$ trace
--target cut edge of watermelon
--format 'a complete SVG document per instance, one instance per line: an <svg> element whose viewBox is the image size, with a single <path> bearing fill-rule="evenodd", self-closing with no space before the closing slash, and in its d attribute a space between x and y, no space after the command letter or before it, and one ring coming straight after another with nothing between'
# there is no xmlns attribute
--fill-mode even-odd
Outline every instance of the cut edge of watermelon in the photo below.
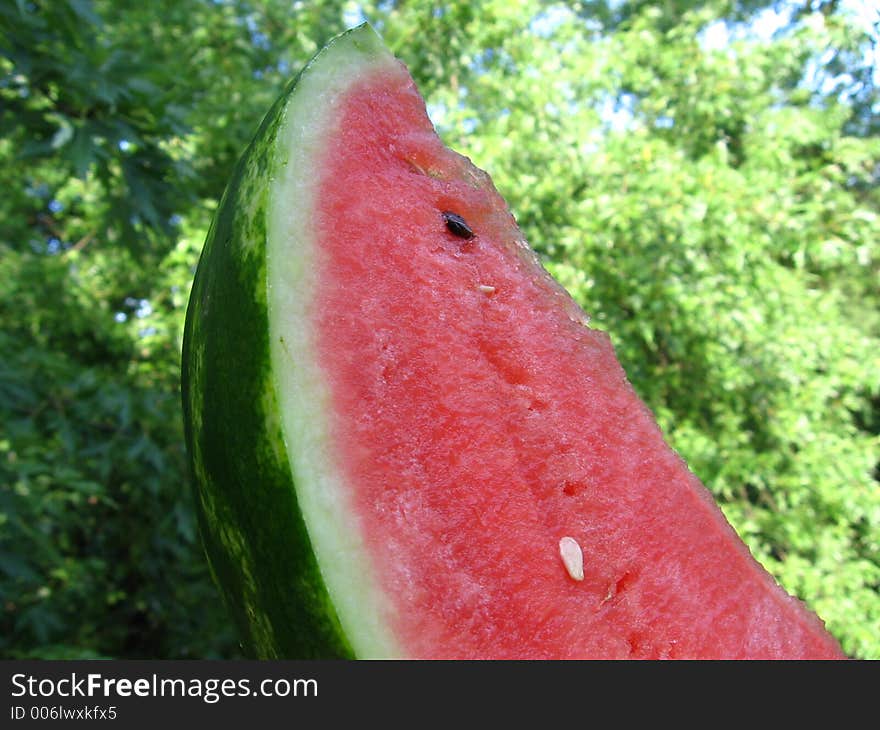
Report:
<svg viewBox="0 0 880 730"><path fill-rule="evenodd" d="M343 629L356 657L393 658L402 654L390 628L391 605L380 590L362 538L360 525L346 494L341 474L334 466L327 418L329 395L319 369L311 329L314 282L310 275L314 267L316 239L313 217L318 180L319 158L332 135L340 104L348 89L367 75L383 69L403 68L369 25L364 24L337 37L304 70L289 98L277 137L275 175L269 194L267 265L268 309L272 369L286 443L289 461L300 508L321 574Z"/></svg>
<svg viewBox="0 0 880 730"><path fill-rule="evenodd" d="M337 466L329 416L332 411L326 379L320 369L314 328L315 278L318 236L314 217L322 158L338 129L341 105L350 89L375 73L407 73L366 23L336 38L306 67L289 96L277 136L269 198L267 228L267 286L271 368L273 384L298 503L320 572L343 632L355 656L363 658L397 658L406 654L392 628L395 624L394 596L387 595L382 589L341 469ZM740 552L754 560L744 544ZM764 568L765 580L777 584Z"/></svg>

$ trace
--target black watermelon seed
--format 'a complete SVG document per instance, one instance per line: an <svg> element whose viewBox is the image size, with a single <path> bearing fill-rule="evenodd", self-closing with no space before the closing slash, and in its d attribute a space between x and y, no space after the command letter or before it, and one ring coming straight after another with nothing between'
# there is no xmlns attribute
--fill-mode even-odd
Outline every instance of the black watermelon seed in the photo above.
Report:
<svg viewBox="0 0 880 730"><path fill-rule="evenodd" d="M469 240L475 236L472 230L461 216L453 212L445 211L442 214L445 221L447 229L455 236Z"/></svg>

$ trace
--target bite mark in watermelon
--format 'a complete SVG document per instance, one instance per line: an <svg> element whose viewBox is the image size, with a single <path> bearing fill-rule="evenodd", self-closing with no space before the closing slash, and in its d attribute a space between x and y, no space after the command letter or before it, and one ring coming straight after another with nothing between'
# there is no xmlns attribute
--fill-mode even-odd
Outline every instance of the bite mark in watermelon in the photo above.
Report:
<svg viewBox="0 0 880 730"><path fill-rule="evenodd" d="M221 203L199 265L187 318L183 376L185 416L204 541L210 563L251 653L263 657L652 658L842 658L841 650L816 616L781 589L750 554L699 481L665 442L652 416L631 388L605 334L587 327L587 316L541 266L487 175L440 143L409 74L366 25L337 38L309 64L272 109L240 162Z"/></svg>

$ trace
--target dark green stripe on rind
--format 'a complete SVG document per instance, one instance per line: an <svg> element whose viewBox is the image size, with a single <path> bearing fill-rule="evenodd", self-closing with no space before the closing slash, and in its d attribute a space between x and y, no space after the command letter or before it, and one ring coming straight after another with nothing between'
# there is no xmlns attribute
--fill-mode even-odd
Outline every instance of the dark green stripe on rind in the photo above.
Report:
<svg viewBox="0 0 880 730"><path fill-rule="evenodd" d="M182 390L186 438L191 461L202 537L211 569L237 624L247 653L260 658L344 658L353 656L321 576L298 505L281 426L271 370L266 290L267 210L269 185L278 159L276 140L288 102L295 103L297 77L265 118L255 138L236 167L209 232L196 275L187 314L183 348ZM374 42L356 29L337 38L334 43L352 41L356 47Z"/></svg>

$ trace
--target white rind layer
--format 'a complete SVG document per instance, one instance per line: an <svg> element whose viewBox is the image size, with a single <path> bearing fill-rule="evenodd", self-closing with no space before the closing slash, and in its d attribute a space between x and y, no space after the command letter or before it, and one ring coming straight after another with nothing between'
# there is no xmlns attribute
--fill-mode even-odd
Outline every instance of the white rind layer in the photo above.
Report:
<svg viewBox="0 0 880 730"><path fill-rule="evenodd" d="M330 397L318 363L312 312L316 283L316 225L314 220L320 164L339 118L340 105L351 85L382 69L406 73L368 25L353 30L317 57L303 73L287 105L277 137L278 164L269 194L267 269L268 305L272 368L288 454L298 501L321 573L343 629L357 658L395 658L402 654L390 627L393 608L380 589L362 537L362 530L343 477L337 469L330 432Z"/></svg>

